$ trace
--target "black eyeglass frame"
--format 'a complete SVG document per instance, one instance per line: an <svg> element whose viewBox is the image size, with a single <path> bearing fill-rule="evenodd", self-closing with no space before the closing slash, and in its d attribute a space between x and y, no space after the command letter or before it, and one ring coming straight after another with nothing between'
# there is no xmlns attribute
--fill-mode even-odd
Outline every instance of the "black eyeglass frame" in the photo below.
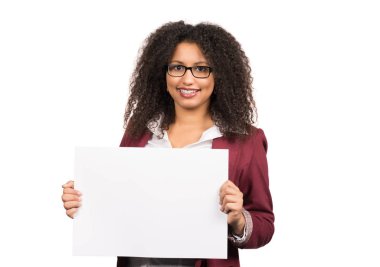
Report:
<svg viewBox="0 0 380 267"><path fill-rule="evenodd" d="M187 67L183 65L179 64L167 64L166 66L165 64L166 72L167 74L172 77L182 77L186 74L187 70L190 70L191 74L193 75L193 77L200 79L204 79L209 78L213 70L213 68L208 66L197 66ZM185 69L184 73L180 76L176 76L169 73L169 66L171 66L172 65L177 66L181 66L185 68ZM193 72L193 68L197 68L195 67L201 67L206 68L210 71L209 72L207 77L201 77L195 76Z"/></svg>

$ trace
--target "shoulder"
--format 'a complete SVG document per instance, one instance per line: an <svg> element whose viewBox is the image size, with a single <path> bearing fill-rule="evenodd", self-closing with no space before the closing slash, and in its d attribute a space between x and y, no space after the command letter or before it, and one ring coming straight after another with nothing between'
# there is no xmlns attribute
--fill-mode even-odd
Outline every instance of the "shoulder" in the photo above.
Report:
<svg viewBox="0 0 380 267"><path fill-rule="evenodd" d="M240 158L244 161L250 162L255 159L262 158L266 157L268 147L268 143L264 131L260 128L252 127L251 131L248 135L238 138L235 149L239 150Z"/></svg>
<svg viewBox="0 0 380 267"><path fill-rule="evenodd" d="M254 127L252 125L252 130L250 134L248 135L246 139L247 139L246 142L250 143L256 147L256 146L260 146L264 147L265 151L266 151L268 147L268 143L264 132L263 129Z"/></svg>
<svg viewBox="0 0 380 267"><path fill-rule="evenodd" d="M266 151L267 147L267 140L264 132L263 129L252 126L250 132L248 133L250 134L237 136L229 140L232 144L233 143L238 146L241 147L243 146L243 148L247 147L247 146L252 148L252 146L264 146Z"/></svg>
<svg viewBox="0 0 380 267"><path fill-rule="evenodd" d="M222 136L222 137L214 139L214 143L213 148L237 148L241 149L243 147L255 145L263 145L267 150L267 141L264 132L261 128L259 128L252 126L250 132L247 134L243 135L239 135L231 137Z"/></svg>

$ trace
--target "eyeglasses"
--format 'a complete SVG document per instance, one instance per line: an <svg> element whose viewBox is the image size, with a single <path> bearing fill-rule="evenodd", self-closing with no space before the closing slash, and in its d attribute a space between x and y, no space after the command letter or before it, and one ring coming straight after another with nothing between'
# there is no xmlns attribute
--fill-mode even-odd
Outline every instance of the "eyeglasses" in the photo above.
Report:
<svg viewBox="0 0 380 267"><path fill-rule="evenodd" d="M167 74L173 77L180 77L184 76L187 70L190 70L192 74L195 78L199 78L203 79L209 77L212 71L212 68L207 66L199 66L187 67L182 65L176 64L171 64L167 65Z"/></svg>

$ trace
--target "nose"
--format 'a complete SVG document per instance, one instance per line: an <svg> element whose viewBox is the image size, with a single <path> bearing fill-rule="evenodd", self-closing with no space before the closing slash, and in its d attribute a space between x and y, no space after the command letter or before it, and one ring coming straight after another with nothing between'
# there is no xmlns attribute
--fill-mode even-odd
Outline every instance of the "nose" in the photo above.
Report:
<svg viewBox="0 0 380 267"><path fill-rule="evenodd" d="M191 84L193 83L195 78L194 78L193 74L192 74L190 69L188 69L184 72L186 73L182 76L182 81L183 83L189 85L187 84Z"/></svg>

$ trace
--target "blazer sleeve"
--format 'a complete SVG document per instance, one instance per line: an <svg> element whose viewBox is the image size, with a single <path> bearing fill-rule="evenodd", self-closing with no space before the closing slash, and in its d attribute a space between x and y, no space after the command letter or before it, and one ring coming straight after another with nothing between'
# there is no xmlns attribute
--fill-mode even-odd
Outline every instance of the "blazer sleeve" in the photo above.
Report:
<svg viewBox="0 0 380 267"><path fill-rule="evenodd" d="M269 186L268 167L266 155L267 151L267 141L264 133L261 129L257 129L246 145L243 146L244 155L247 155L248 159L244 164L240 179L240 186L244 195L244 208L251 215L252 221L252 232L250 238L239 248L259 248L269 243L274 233L274 217L272 200Z"/></svg>

